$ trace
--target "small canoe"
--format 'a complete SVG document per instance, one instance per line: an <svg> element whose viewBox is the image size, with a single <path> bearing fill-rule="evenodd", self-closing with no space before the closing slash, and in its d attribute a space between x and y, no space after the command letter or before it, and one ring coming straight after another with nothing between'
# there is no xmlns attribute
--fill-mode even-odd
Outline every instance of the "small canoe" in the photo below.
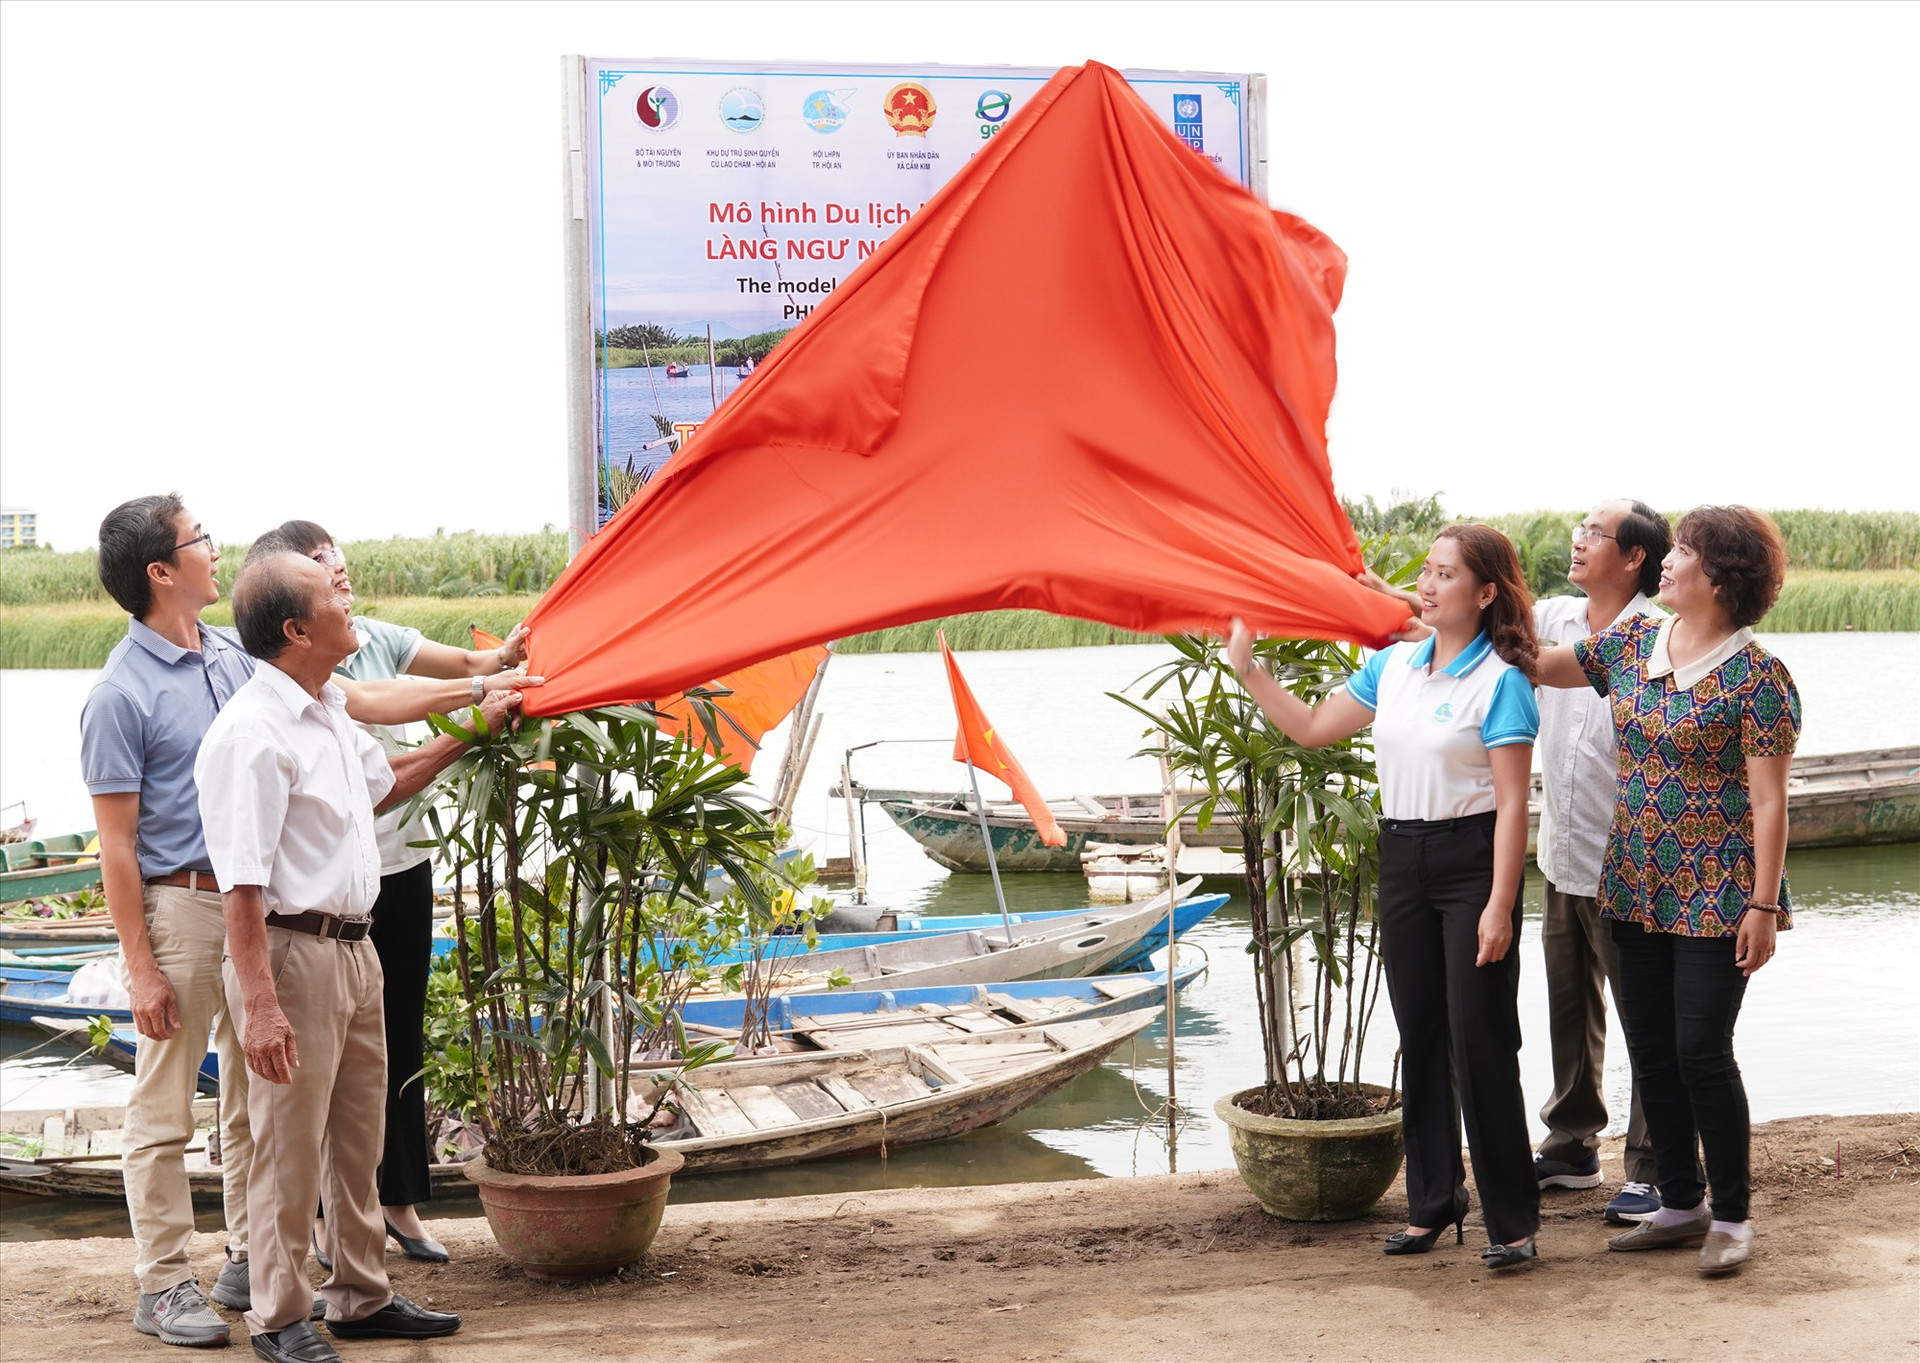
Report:
<svg viewBox="0 0 1920 1363"><path fill-rule="evenodd" d="M0 844L0 904L69 894L97 886L100 881L100 860L94 846L98 837L94 829L76 833Z"/></svg>
<svg viewBox="0 0 1920 1363"><path fill-rule="evenodd" d="M1160 794L1128 794L1078 797L1047 802L1066 839L1064 846L1050 847L1041 841L1026 810L1018 802L986 801L986 820L997 864L1001 873L1081 872L1080 856L1089 841L1130 844L1165 842L1165 826ZM856 786L854 797L875 803L937 863L952 871L986 874L990 868L980 829L980 820L970 796L918 791L872 789ZM1203 834L1191 815L1181 821L1181 839L1188 846L1237 846L1241 835L1230 810L1222 810Z"/></svg>
<svg viewBox="0 0 1920 1363"><path fill-rule="evenodd" d="M125 1203L122 1164L124 1106L41 1110L8 1110L0 1113L0 1133L38 1142L40 1154L32 1158L0 1157L0 1191L43 1197L100 1199ZM200 1208L219 1208L222 1198L222 1172L208 1160L209 1139L217 1119L216 1100L202 1097L192 1105L195 1132L183 1155L193 1203ZM472 1197L477 1187L464 1177L464 1164L438 1163L428 1166L434 1200Z"/></svg>
<svg viewBox="0 0 1920 1363"><path fill-rule="evenodd" d="M1148 902L1070 915L1063 919L1013 924L1011 933L994 918L994 927L928 935L836 950L769 954L761 968L773 974L775 990L810 994L832 988L830 976L841 971L853 987L897 988L983 984L1017 980L1073 978L1111 971L1115 962L1135 956L1143 940L1157 929L1164 934L1169 898L1165 893ZM1199 899L1197 879L1180 886L1181 899ZM1226 901L1224 895L1207 897L1209 914Z"/></svg>
<svg viewBox="0 0 1920 1363"><path fill-rule="evenodd" d="M685 1154L690 1173L758 1168L926 1142L997 1122L1065 1086L1154 1022L1162 1013L1166 976L1160 971L1103 979L993 985L979 989L839 994L772 1002L785 1028L785 1055L720 1062L697 1070L678 1099L679 1117L656 1141ZM43 1196L124 1200L120 1149L124 1108L4 1113L0 1130L42 1138L43 1150L36 1159L0 1159L0 1190ZM188 1180L196 1205L218 1206L222 1172L206 1161L206 1134L216 1117L213 1101L195 1103L196 1135L187 1152ZM709 1035L739 1024L740 1001L689 1004L688 1018ZM473 1194L459 1164L434 1164L430 1170L435 1199ZM1176 989L1196 979L1205 967L1190 964L1176 972ZM652 1105L635 1098L634 1116Z"/></svg>
<svg viewBox="0 0 1920 1363"><path fill-rule="evenodd" d="M36 1016L81 1022L103 1015L118 1023L132 1024L131 1010L70 1003L66 1000L73 973L62 970L47 970L9 966L0 968L0 1022L31 1027Z"/></svg>
<svg viewBox="0 0 1920 1363"><path fill-rule="evenodd" d="M1011 1026L972 1035L933 1037L920 1044L874 1044L860 1050L786 1055L728 1062L697 1070L674 1102L680 1110L674 1125L663 1130L654 1142L684 1155L687 1172L700 1174L776 1166L814 1159L879 1151L937 1140L998 1122L1069 1084L1158 1019L1160 1008L1150 1007L1102 1018ZM636 1096L634 1115L644 1110Z"/></svg>
<svg viewBox="0 0 1920 1363"><path fill-rule="evenodd" d="M36 1014L30 1019L33 1025L50 1037L94 1053L107 1064L128 1073L134 1072L140 1035L129 1025L114 1026L105 1046L94 1051L89 1023ZM202 1093L212 1095L218 1092L218 1062L209 1039L209 1047L200 1064L197 1085Z"/></svg>

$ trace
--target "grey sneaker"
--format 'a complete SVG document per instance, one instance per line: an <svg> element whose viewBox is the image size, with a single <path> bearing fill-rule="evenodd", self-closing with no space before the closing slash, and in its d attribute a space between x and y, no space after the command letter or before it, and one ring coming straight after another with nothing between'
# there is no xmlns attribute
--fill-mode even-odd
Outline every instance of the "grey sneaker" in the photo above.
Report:
<svg viewBox="0 0 1920 1363"><path fill-rule="evenodd" d="M158 1337L165 1344L195 1347L223 1346L229 1344L229 1327L211 1308L195 1281L188 1279L161 1293L139 1295L133 1323L137 1331Z"/></svg>
<svg viewBox="0 0 1920 1363"><path fill-rule="evenodd" d="M250 1280L250 1259L237 1261L229 1259L223 1267L212 1290L208 1295L212 1301L233 1310L244 1312L251 1309ZM310 1313L310 1320L322 1320L325 1312L325 1299L315 1294Z"/></svg>

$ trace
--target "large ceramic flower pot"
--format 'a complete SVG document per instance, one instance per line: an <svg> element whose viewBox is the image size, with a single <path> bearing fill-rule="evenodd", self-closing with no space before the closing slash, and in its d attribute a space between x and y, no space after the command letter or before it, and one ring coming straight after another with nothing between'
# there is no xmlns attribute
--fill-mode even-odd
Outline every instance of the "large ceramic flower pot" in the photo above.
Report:
<svg viewBox="0 0 1920 1363"><path fill-rule="evenodd" d="M1239 1103L1259 1096L1264 1088L1254 1087L1217 1099L1214 1111L1229 1130L1231 1148L1241 1177L1266 1212L1295 1221L1334 1221L1358 1218L1371 1210L1394 1180L1405 1154L1399 1110L1361 1118L1314 1121L1269 1117L1244 1110ZM1363 1086L1371 1094L1385 1093L1375 1086Z"/></svg>
<svg viewBox="0 0 1920 1363"><path fill-rule="evenodd" d="M683 1167L683 1156L672 1150L650 1149L648 1163L636 1169L603 1174L571 1176L535 1176L504 1173L488 1167L482 1155L466 1165L466 1176L475 1183L493 1234L504 1256L534 1278L567 1280L604 1276L639 1260L654 1239L664 1214L671 1176Z"/></svg>

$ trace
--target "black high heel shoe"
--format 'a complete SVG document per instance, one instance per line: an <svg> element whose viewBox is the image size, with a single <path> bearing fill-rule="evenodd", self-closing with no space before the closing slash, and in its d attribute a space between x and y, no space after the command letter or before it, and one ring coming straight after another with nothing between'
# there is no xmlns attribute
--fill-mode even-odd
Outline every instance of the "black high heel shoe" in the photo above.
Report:
<svg viewBox="0 0 1920 1363"><path fill-rule="evenodd" d="M1534 1236L1530 1236L1519 1245L1491 1244L1482 1252L1483 1264L1487 1269L1495 1271L1507 1270L1538 1260Z"/></svg>
<svg viewBox="0 0 1920 1363"><path fill-rule="evenodd" d="M1385 1240L1382 1252L1391 1256L1401 1256L1427 1253L1433 1248L1446 1223L1442 1224L1419 1235L1410 1235L1405 1231L1395 1232ZM1468 1200L1463 1190L1456 1204L1453 1221L1456 1231L1456 1244L1462 1244L1464 1239L1463 1227L1468 1208Z"/></svg>
<svg viewBox="0 0 1920 1363"><path fill-rule="evenodd" d="M389 1220L384 1224L388 1236L398 1243L405 1257L414 1260L443 1263L450 1261L450 1254L442 1244L430 1236L416 1238L401 1234Z"/></svg>

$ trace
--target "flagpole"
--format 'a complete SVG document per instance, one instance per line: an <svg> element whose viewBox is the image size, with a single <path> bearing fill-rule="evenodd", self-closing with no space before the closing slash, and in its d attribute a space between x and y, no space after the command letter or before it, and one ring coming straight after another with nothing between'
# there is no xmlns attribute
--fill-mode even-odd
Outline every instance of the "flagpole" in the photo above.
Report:
<svg viewBox="0 0 1920 1363"><path fill-rule="evenodd" d="M977 815L988 857L992 879L1009 946L1014 943L1011 921L997 867L997 861L977 779L977 772L969 754L966 761Z"/></svg>
<svg viewBox="0 0 1920 1363"><path fill-rule="evenodd" d="M1167 1138L1169 1150L1169 1172L1177 1172L1177 1024L1175 975L1178 947L1174 919L1179 900L1179 876L1178 861L1182 843L1178 816L1179 804L1171 766L1170 737L1161 731L1159 762L1164 792L1163 810L1167 818L1165 851L1168 874L1167 940L1168 946L1165 997L1167 1080Z"/></svg>

